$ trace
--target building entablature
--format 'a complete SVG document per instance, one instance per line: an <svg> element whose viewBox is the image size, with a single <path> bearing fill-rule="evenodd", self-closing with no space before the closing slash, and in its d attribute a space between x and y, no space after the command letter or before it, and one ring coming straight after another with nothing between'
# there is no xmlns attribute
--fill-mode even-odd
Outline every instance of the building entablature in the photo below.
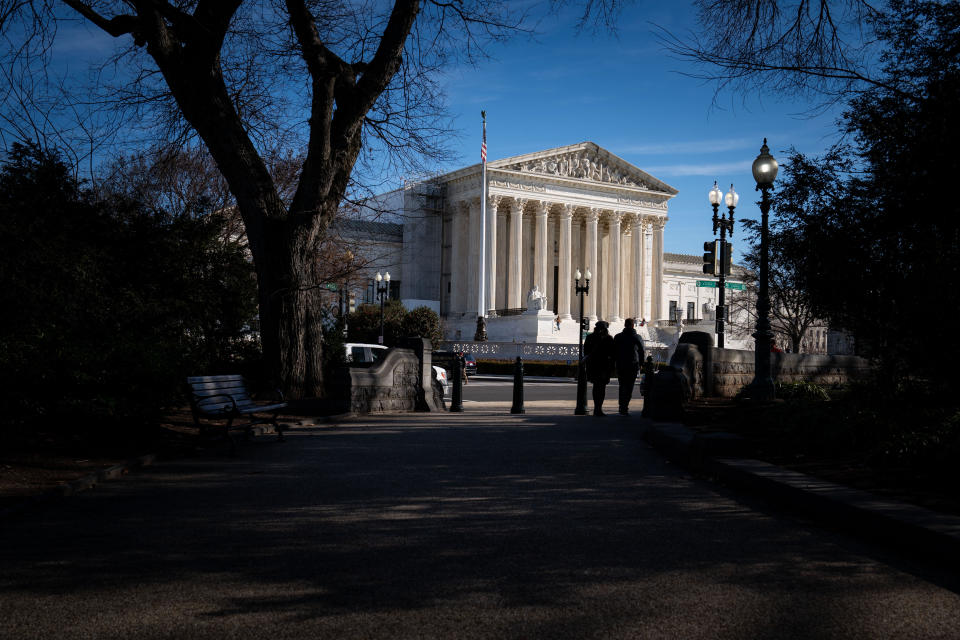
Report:
<svg viewBox="0 0 960 640"><path fill-rule="evenodd" d="M578 208L591 209L657 216L665 216L668 200L677 195L677 190L592 143L584 143L494 161L487 165L488 195L522 199L532 199L555 203L571 204ZM448 201L477 200L481 193L480 179L482 167L478 164L436 178L445 185Z"/></svg>
<svg viewBox="0 0 960 640"><path fill-rule="evenodd" d="M556 205L571 205L577 218L589 211L596 211L604 219L616 212L630 219L638 217L651 220L660 219L665 223L667 215L667 200L671 197L660 194L638 194L635 190L631 191L610 189L606 191L584 190L583 185L567 185L542 181L539 176L519 176L490 171L488 175L488 205L509 205L510 201L528 203L544 203L551 210ZM476 180L449 184L446 196L448 202L456 206L460 203L478 203L480 196L479 175Z"/></svg>

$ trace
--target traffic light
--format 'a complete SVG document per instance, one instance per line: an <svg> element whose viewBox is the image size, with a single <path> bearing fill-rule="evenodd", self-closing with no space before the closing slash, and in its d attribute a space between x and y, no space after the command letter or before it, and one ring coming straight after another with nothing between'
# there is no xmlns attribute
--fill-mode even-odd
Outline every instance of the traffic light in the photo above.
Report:
<svg viewBox="0 0 960 640"><path fill-rule="evenodd" d="M732 255L732 244L727 241L724 245L721 260L723 275L731 275Z"/></svg>
<svg viewBox="0 0 960 640"><path fill-rule="evenodd" d="M348 300L348 313L352 314L356 312L356 297L354 293L350 293Z"/></svg>
<svg viewBox="0 0 960 640"><path fill-rule="evenodd" d="M719 262L720 246L720 241L708 241L704 243L703 266L703 274L714 275L719 274L718 266Z"/></svg>

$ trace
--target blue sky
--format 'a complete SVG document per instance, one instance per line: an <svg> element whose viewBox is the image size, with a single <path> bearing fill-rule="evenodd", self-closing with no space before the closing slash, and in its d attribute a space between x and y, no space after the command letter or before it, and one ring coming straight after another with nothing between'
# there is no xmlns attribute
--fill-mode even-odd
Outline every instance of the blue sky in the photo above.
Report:
<svg viewBox="0 0 960 640"><path fill-rule="evenodd" d="M721 94L714 105L714 86L678 72L693 72L688 63L670 57L655 38L655 23L679 35L696 28L693 9L687 2L667 3L639 2L622 13L617 36L574 33L575 11L542 20L536 39L518 38L489 50L496 59L450 73L446 86L456 128L461 134L454 145L462 161L444 168L452 169L478 162L481 133L480 109L486 109L488 125L488 158L492 160L589 140L680 190L670 202L665 251L698 255L704 241L712 238L711 215L707 194L716 179L726 192L732 182L741 196L736 218L760 218L750 167L766 136L773 156L782 158L790 145L807 154L818 155L836 140L838 110L810 118L808 104L784 101L774 96ZM733 242L738 256L744 240L739 223Z"/></svg>
<svg viewBox="0 0 960 640"><path fill-rule="evenodd" d="M585 32L577 35L574 25L579 14L576 6L541 19L533 37L520 36L487 48L493 59L449 70L443 81L455 131L451 146L460 158L438 170L452 170L478 162L481 133L480 110L487 110L489 159L493 160L589 140L678 189L680 194L670 201L665 251L698 255L712 234L707 194L716 179L725 192L732 182L741 196L736 218L759 218L750 166L766 136L773 154L780 159L791 145L807 155L819 155L837 139L837 110L810 117L810 104L782 100L773 95L716 95L712 84L682 74L695 71L687 62L671 58L654 36L658 25L680 36L698 28L690 0L667 3L636 0L621 12L617 34ZM79 19L58 35L55 58L66 70L70 60L101 59L113 49L114 40ZM737 257L744 247L740 224L733 238Z"/></svg>

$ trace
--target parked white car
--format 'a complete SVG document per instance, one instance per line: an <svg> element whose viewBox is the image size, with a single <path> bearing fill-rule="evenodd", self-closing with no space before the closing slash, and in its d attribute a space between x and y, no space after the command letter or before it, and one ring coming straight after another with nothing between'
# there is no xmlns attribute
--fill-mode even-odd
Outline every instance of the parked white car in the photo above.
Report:
<svg viewBox="0 0 960 640"><path fill-rule="evenodd" d="M346 343L346 350L347 361L354 363L376 363L383 359L387 350L386 346L378 344L362 343ZM441 384L444 394L447 395L449 391L448 386L448 376L445 368L434 365L433 368L435 378Z"/></svg>

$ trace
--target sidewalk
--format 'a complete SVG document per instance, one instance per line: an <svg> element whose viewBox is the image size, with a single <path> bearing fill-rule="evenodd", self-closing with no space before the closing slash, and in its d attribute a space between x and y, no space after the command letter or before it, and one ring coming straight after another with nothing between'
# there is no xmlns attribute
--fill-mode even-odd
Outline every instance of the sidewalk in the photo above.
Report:
<svg viewBox="0 0 960 640"><path fill-rule="evenodd" d="M582 417L565 408L542 414L512 415L486 404L460 415L438 412L359 416L320 425L293 425L283 443L273 436L257 438L232 457L227 451L165 460L24 517L1 523L0 638L19 638L299 638L618 639L873 638L949 638L960 628L960 584L950 571L781 512L696 477L642 441L640 416Z"/></svg>
<svg viewBox="0 0 960 640"><path fill-rule="evenodd" d="M851 530L869 540L891 544L951 564L960 564L960 517L940 513L912 505L885 499L864 491L836 484L761 461L738 457L743 442L737 435L723 433L697 433L680 423L661 423L641 418L642 438L673 461L692 471L738 489L762 496L781 507L801 512L831 526Z"/></svg>
<svg viewBox="0 0 960 640"><path fill-rule="evenodd" d="M939 513L913 505L882 498L864 491L836 484L761 461L742 457L743 441L736 435L724 433L698 433L678 423L660 423L640 418L641 399L628 419L613 415L604 419L640 426L640 437L667 458L693 472L737 489L764 497L779 507L801 512L830 526L851 530L867 539L943 557L960 563L960 517ZM65 483L50 491L20 500L0 508L0 520L81 492L106 482L121 479L127 474L154 463L158 455L147 454ZM507 415L512 420L524 420L524 415L510 415L511 401L469 403L464 414L449 414L458 424L481 426L500 423ZM575 400L525 401L525 416L536 417L552 416L560 420L595 420L592 416L573 417ZM372 419L392 421L391 416L358 416L344 415L316 419L290 418L287 422L292 428L343 424ZM570 382L561 378L527 378L529 382ZM403 422L410 420L410 414L399 414L392 418ZM502 380L505 376L480 376L472 379ZM262 435L273 430L264 428L256 431Z"/></svg>

